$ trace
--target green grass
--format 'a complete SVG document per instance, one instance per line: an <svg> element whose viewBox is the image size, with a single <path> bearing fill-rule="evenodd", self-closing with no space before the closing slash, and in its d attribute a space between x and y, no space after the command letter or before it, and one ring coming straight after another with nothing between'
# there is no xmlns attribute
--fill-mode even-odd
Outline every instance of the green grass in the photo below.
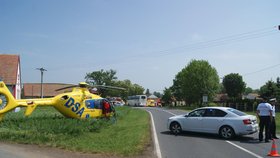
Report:
<svg viewBox="0 0 280 158"><path fill-rule="evenodd" d="M61 148L74 151L78 151L90 153L103 153L112 155L131 156L139 154L145 149L150 142L150 127L149 116L146 111L139 109L134 109L127 107L117 107L117 122L113 119L108 120L106 119L84 119L84 120L65 118L53 108L49 107L39 108L34 111L31 116L27 118L23 116L23 109L21 112L17 113L12 112L7 114L2 122L0 122L0 140L3 141L31 144L35 144Z"/></svg>

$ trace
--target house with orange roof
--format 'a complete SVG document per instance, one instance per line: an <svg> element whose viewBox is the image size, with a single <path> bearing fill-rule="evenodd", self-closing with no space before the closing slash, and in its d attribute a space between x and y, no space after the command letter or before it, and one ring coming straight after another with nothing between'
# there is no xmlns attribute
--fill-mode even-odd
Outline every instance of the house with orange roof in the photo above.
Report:
<svg viewBox="0 0 280 158"><path fill-rule="evenodd" d="M20 99L21 97L22 84L21 77L21 71L20 60L20 56L18 55L4 54L0 54L0 80L3 80L7 86L8 88L16 99Z"/></svg>
<svg viewBox="0 0 280 158"><path fill-rule="evenodd" d="M64 92L68 92L72 91L72 88L68 88L63 90L64 91L57 91L57 89L66 88L64 87L75 86L72 84L54 83L43 83L43 87L44 97L46 98L53 97ZM23 96L26 98L40 98L41 96L41 83L24 83L23 90Z"/></svg>

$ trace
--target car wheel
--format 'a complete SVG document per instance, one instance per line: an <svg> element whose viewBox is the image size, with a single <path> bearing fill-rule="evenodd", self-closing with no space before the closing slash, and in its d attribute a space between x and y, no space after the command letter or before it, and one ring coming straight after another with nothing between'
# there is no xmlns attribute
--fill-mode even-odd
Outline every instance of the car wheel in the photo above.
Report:
<svg viewBox="0 0 280 158"><path fill-rule="evenodd" d="M219 134L222 138L227 139L233 138L235 135L235 133L232 127L228 126L222 126L220 129Z"/></svg>
<svg viewBox="0 0 280 158"><path fill-rule="evenodd" d="M176 135L180 134L182 131L182 129L179 123L177 122L172 122L170 126L170 128L171 132L175 134Z"/></svg>

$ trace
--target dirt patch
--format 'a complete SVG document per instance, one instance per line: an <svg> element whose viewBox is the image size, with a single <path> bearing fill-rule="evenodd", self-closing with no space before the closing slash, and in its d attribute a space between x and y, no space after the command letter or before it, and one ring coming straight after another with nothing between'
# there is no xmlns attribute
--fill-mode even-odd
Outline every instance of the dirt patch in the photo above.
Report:
<svg viewBox="0 0 280 158"><path fill-rule="evenodd" d="M77 158L75 157L84 158L124 158L124 157L102 154L91 154L87 153L75 152L57 148L45 147L40 146L36 145L22 144L16 144L12 143L0 142L0 152L2 156L5 155L5 157L22 158L39 158L37 157L44 158ZM133 156L133 158L157 158L154 154L153 145L148 145L147 148L141 155ZM131 157L127 157L125 158L129 158Z"/></svg>

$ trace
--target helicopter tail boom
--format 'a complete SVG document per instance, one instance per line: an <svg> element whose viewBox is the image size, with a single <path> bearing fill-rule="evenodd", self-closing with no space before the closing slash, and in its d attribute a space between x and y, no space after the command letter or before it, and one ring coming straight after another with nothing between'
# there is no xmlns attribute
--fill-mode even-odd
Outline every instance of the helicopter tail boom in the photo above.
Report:
<svg viewBox="0 0 280 158"><path fill-rule="evenodd" d="M49 106L53 104L53 100L49 98L47 99L22 99L16 100L8 89L3 81L0 81L0 121L2 120L5 114L6 113L16 108L17 107L26 107L25 114L25 116L29 116L35 109L38 105L41 106Z"/></svg>

